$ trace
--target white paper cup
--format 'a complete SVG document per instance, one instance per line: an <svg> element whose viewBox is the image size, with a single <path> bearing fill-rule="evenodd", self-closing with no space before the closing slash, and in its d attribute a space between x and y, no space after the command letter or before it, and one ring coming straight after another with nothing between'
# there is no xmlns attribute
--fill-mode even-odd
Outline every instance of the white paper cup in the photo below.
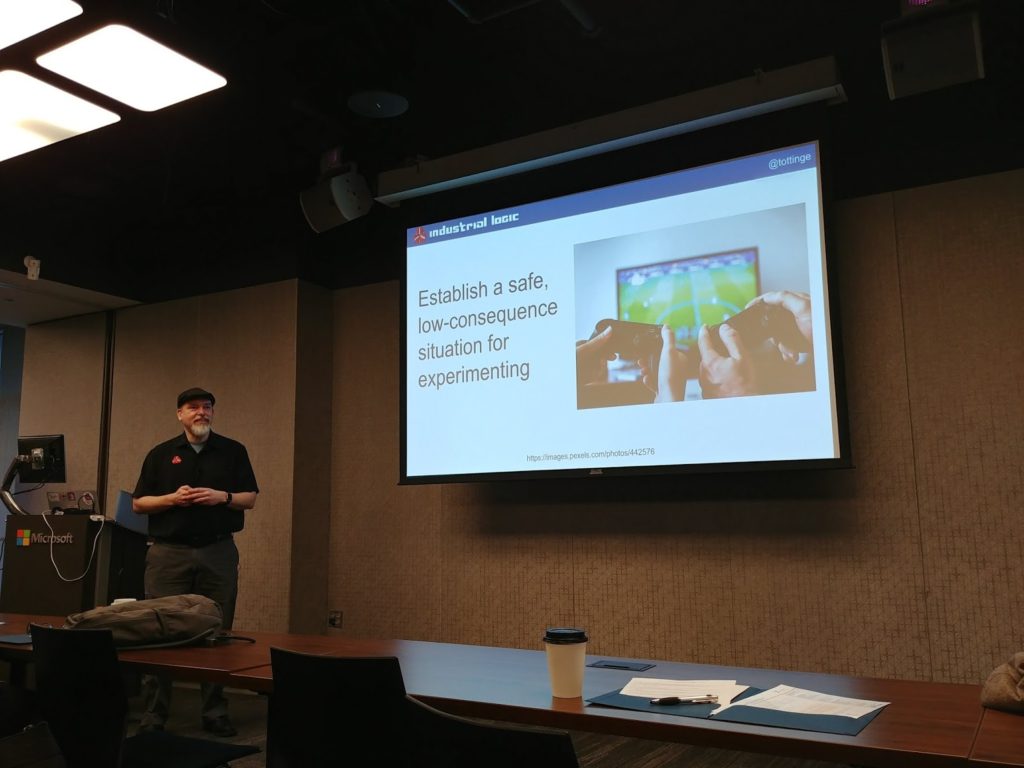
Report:
<svg viewBox="0 0 1024 768"><path fill-rule="evenodd" d="M577 698L582 697L586 650L588 638L584 630L575 628L551 628L546 631L544 638L552 696L558 698Z"/></svg>

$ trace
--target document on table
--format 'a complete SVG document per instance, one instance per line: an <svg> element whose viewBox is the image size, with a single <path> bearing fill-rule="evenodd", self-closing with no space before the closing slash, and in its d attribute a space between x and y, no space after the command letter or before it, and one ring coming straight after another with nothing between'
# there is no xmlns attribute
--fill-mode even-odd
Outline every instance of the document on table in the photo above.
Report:
<svg viewBox="0 0 1024 768"><path fill-rule="evenodd" d="M697 697L711 695L716 696L718 702L729 702L749 687L745 685L740 685L734 680L687 680L635 677L619 692L624 695L643 697L650 699L675 696L681 698Z"/></svg>
<svg viewBox="0 0 1024 768"><path fill-rule="evenodd" d="M856 699L806 690L784 685L779 685L749 697L734 705L727 704L719 707L712 712L712 716L738 705L798 714L841 716L856 719L882 708L890 702L884 702Z"/></svg>

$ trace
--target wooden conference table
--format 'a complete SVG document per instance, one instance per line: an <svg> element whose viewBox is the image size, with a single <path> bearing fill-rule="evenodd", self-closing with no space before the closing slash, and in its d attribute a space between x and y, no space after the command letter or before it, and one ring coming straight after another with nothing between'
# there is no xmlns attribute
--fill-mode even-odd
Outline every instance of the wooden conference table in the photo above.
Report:
<svg viewBox="0 0 1024 768"><path fill-rule="evenodd" d="M991 709L984 709L980 725L970 757L970 765L979 768L1017 768L1024 765L1024 716Z"/></svg>
<svg viewBox="0 0 1024 768"><path fill-rule="evenodd" d="M136 671L166 674L182 679L214 682L260 692L272 692L273 684L269 653L272 646L313 654L356 656L396 656L400 660L407 692L441 709L466 716L614 735L887 768L973 766L977 768L1024 768L1024 718L981 708L979 685L893 680L661 661L645 672L587 667L582 700L551 698L544 651L418 641L373 639L235 630L238 639L205 646L119 651L121 663ZM733 679L762 689L782 684L845 696L891 702L863 731L852 736L734 723L587 705L586 699L620 688L638 674L651 677L685 679ZM7 632L19 632L33 619L59 626L60 617L1 616ZM0 645L0 657L13 661L30 659L30 646ZM588 662L610 657L588 656Z"/></svg>

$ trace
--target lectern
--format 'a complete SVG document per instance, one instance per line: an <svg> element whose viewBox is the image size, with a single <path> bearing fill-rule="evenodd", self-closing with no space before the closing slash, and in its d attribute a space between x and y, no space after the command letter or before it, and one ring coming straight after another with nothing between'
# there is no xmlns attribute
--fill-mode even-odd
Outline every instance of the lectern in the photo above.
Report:
<svg viewBox="0 0 1024 768"><path fill-rule="evenodd" d="M147 541L145 536L123 527L108 519L95 519L87 515L9 515L6 522L3 579L0 589L0 612L52 615L67 615L110 603L117 597L143 598L143 579Z"/></svg>

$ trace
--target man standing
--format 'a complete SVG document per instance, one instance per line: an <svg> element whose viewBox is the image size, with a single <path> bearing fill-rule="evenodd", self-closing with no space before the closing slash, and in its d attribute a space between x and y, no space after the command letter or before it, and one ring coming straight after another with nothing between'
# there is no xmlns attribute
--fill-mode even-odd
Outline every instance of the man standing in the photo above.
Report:
<svg viewBox="0 0 1024 768"><path fill-rule="evenodd" d="M146 599L179 594L200 594L217 602L222 609L224 630L232 626L237 591L239 555L232 534L244 527L244 512L254 507L258 489L247 451L241 443L211 432L215 399L212 393L199 388L190 388L177 397L177 416L184 433L154 447L146 456L134 493L133 512L149 515L149 533L153 540L147 554L144 579ZM149 676L144 681L146 708L139 730L163 730L170 709L171 685L169 678ZM202 684L202 728L218 736L227 737L237 735L228 715L222 685Z"/></svg>

